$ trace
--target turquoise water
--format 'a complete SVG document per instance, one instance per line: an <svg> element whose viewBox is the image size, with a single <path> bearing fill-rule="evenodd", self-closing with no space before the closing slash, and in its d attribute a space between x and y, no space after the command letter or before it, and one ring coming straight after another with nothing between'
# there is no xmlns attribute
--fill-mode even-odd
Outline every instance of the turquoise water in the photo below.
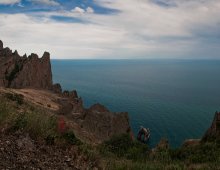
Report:
<svg viewBox="0 0 220 170"><path fill-rule="evenodd" d="M162 137L168 138L172 147L176 147L182 144L183 140L189 138L200 138L210 125L216 110L220 110L220 61L202 60L203 61L193 60L52 60L52 66L54 82L60 82L63 88L68 90L77 89L79 95L83 98L85 106L88 107L97 102L104 104L112 111L116 112L125 111L129 112L130 122L135 135L141 125L151 129L151 138L149 142L150 147L155 146Z"/></svg>

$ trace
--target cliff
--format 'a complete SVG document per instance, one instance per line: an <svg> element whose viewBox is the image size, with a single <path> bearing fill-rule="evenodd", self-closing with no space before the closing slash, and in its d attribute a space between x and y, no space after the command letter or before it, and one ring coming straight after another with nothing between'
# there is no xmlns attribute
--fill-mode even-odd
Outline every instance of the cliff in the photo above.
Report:
<svg viewBox="0 0 220 170"><path fill-rule="evenodd" d="M100 143L111 138L113 136L127 133L133 136L130 126L129 121L128 113L113 113L103 106L99 104L96 104L87 109L83 105L83 100L78 95L76 90L70 91L62 91L60 84L52 84L52 75L50 59L50 55L47 51L40 59L36 54L32 54L28 57L19 55L17 51L13 52L8 48L4 48L1 40L0 43L0 87L9 88L14 88L13 92L23 95L25 100L54 112L58 115L61 115L70 120L75 134L84 141L91 143ZM7 90L0 90L0 92L7 92Z"/></svg>
<svg viewBox="0 0 220 170"><path fill-rule="evenodd" d="M28 57L25 55L21 57L18 53L17 51L13 52L8 47L4 48L3 45L2 41L0 41L0 86L4 87L17 88L27 88L27 87L43 89L51 89L52 85L52 76L50 60L50 55L47 51L43 54L42 58L38 58L37 54L32 54Z"/></svg>
<svg viewBox="0 0 220 170"><path fill-rule="evenodd" d="M218 112L216 111L213 121L210 127L207 131L202 139L203 141L210 140L220 139L220 112Z"/></svg>

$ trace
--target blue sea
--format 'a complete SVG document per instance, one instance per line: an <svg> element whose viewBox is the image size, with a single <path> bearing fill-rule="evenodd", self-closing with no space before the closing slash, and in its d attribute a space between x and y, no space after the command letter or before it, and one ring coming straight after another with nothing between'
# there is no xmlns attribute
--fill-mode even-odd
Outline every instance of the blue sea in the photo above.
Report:
<svg viewBox="0 0 220 170"><path fill-rule="evenodd" d="M60 83L64 89L69 90L76 89L78 93L83 99L85 107L88 107L95 103L100 103L104 105L113 112L123 112L125 111L129 113L131 128L136 135L140 126L148 127L151 131L151 136L149 144L152 148L158 143L161 138L167 138L173 148L181 145L185 139L196 138L201 138L211 123L216 110L220 110L220 60L148 60L52 60L53 80Z"/></svg>

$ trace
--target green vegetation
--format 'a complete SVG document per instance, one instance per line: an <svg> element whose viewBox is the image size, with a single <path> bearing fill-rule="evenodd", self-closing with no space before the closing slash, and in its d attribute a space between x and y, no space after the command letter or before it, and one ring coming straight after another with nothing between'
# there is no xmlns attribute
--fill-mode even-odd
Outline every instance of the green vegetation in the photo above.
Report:
<svg viewBox="0 0 220 170"><path fill-rule="evenodd" d="M147 146L147 145L140 143L141 142L131 140L131 137L127 134L123 134L125 135L116 136L112 137L109 141L104 142L100 147L100 152L105 155L113 154L118 157L122 157L131 160L140 160L145 159L145 155L148 155L150 151Z"/></svg>
<svg viewBox="0 0 220 170"><path fill-rule="evenodd" d="M79 145L83 143L78 139L76 137L73 131L68 131L64 133L61 137L65 139L69 144Z"/></svg>
<svg viewBox="0 0 220 170"><path fill-rule="evenodd" d="M70 129L61 133L58 130L58 119L56 115L48 112L44 109L37 108L29 103L25 102L22 95L7 93L3 95L0 94L0 130L5 129L10 133L18 132L27 133L34 139L39 140L44 140L47 145L65 144L78 146L80 152L86 155L89 159L95 161L100 160L100 164L106 169L119 170L133 170L164 169L171 170L194 169L220 169L220 140L216 139L209 140L193 145L184 146L176 149L172 149L163 145L153 150L149 149L146 144L131 140L129 135L114 136L111 139L96 147L81 142Z"/></svg>
<svg viewBox="0 0 220 170"><path fill-rule="evenodd" d="M63 143L64 142L69 144L73 144L77 145L81 144L81 140L77 139L72 131L68 131L61 134L57 129L58 123L58 119L56 115L49 113L44 109L37 108L30 104L24 102L23 96L18 94L10 93L5 94L0 96L0 127L8 127L6 129L9 133L13 133L18 131L28 133L31 138L38 140L45 140L46 144L50 145L55 144L55 141Z"/></svg>
<svg viewBox="0 0 220 170"><path fill-rule="evenodd" d="M151 151L144 145L135 141L130 140L129 136L123 135L121 136L113 137L112 139L104 143L101 148L100 152L106 159L106 169L114 169L122 170L127 169L136 170L141 169L139 170L146 169L176 169L174 170L183 169L220 169L220 144L217 140L210 143L202 143L195 145L185 147L181 147L176 149L171 149L166 147L162 148L159 147Z"/></svg>
<svg viewBox="0 0 220 170"><path fill-rule="evenodd" d="M17 104L22 105L24 101L24 96L20 94L10 93L6 93L5 96L7 98L10 100L18 102L17 103Z"/></svg>

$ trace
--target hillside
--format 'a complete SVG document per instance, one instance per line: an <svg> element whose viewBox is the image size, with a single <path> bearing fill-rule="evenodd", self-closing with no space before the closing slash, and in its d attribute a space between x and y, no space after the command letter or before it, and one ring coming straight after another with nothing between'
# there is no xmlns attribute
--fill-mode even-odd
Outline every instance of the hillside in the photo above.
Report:
<svg viewBox="0 0 220 170"><path fill-rule="evenodd" d="M213 122L202 139L196 140L186 140L180 148L172 149L166 139L162 139L156 147L151 149L146 145L135 140L129 122L128 113L124 112L120 113L114 113L110 111L104 106L100 104L95 104L89 108L83 107L83 101L78 95L76 90L70 91L63 91L59 84L53 84L49 53L45 53L41 59L35 54L28 56L20 56L16 50L13 54L9 48L5 48L0 40L0 137L0 169L135 169L220 169L220 113L216 112Z"/></svg>

